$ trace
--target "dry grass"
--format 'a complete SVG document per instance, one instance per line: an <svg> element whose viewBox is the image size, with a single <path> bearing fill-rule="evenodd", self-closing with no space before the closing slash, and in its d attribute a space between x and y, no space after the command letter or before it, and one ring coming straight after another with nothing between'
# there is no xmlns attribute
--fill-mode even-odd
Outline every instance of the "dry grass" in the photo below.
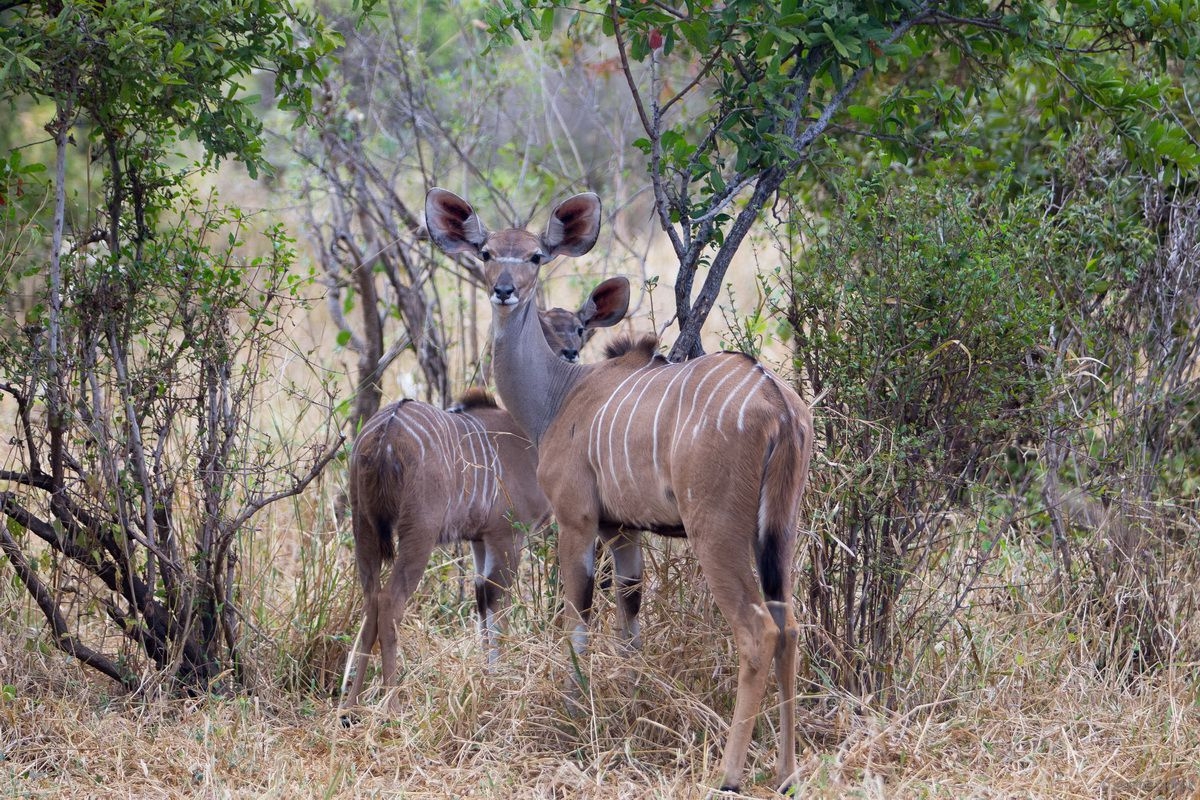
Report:
<svg viewBox="0 0 1200 800"><path fill-rule="evenodd" d="M458 602L455 565L440 560L401 632L404 681L389 692L373 682L357 725L344 729L331 696L355 619L350 552L339 531L299 530L287 519L324 517L320 510L301 505L277 512L269 541L260 535L258 559L247 559L248 585L257 599L256 690L247 697L174 699L113 696L111 686L81 674L77 666L39 644L27 605L10 586L0 590L0 603L11 608L0 628L0 795L7 797L307 797L686 798L710 795L733 697L734 661L726 629L696 579L694 564L681 545L656 550L650 559L644 652L626 660L606 631L614 610L601 602L602 629L588 663L587 715L569 715L561 686L572 668L544 610L548 603L527 589L546 582L551 563L531 558L504 658L493 670L484 670L465 602ZM998 588L993 603L979 602L932 660L913 667L900 712L882 712L810 687L802 702L799 796L815 798L1051 798L1200 797L1200 714L1196 664L1179 664L1139 678L1100 671L1078 634L1079 616L1048 610L1048 605ZM776 719L764 714L750 755L748 795L769 798Z"/></svg>

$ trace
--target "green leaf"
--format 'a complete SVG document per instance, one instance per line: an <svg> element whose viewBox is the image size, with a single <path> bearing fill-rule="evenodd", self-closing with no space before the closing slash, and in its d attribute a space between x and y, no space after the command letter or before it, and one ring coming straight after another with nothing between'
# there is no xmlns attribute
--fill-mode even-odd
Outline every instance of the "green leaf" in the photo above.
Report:
<svg viewBox="0 0 1200 800"><path fill-rule="evenodd" d="M847 107L847 112L852 119L858 122L870 125L875 124L879 117L879 113L877 109L868 106L860 105L852 105Z"/></svg>
<svg viewBox="0 0 1200 800"><path fill-rule="evenodd" d="M709 48L710 29L704 14L693 19L680 22L677 27L687 42L696 49L705 53Z"/></svg>

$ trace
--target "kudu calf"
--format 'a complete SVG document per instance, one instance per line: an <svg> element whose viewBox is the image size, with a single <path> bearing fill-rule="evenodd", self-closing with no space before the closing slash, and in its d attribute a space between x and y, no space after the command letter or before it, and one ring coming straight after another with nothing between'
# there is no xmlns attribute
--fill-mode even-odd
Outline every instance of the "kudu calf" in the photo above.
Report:
<svg viewBox="0 0 1200 800"><path fill-rule="evenodd" d="M509 413L500 408L481 390L471 390L447 412L420 401L403 400L385 407L370 418L357 436L350 459L349 490L356 561L364 598L364 619L348 659L341 687L343 709L356 705L362 688L367 658L377 640L380 645L384 685L391 686L396 670L396 628L437 544L465 540L472 544L476 572L475 589L481 635L490 660L495 660L501 616L519 563L523 535L549 518L548 502L536 482L536 451ZM575 313L559 308L539 313L544 344L565 361L576 361L588 333ZM385 587L380 584L382 566L394 564Z"/></svg>
<svg viewBox="0 0 1200 800"><path fill-rule="evenodd" d="M799 508L812 452L812 413L792 389L748 355L722 352L674 365L656 354L653 338L620 348L615 358L589 366L563 363L543 341L533 300L540 266L556 256L581 256L594 246L600 226L600 201L593 193L577 195L556 206L541 237L515 228L490 234L468 202L443 189L432 189L426 198L426 221L433 240L447 253L471 253L482 260L492 289L495 380L501 399L539 449L538 478L559 523L558 555L566 603L565 618L575 650L585 649L595 573L594 542L598 536L612 544L618 584L617 600L626 638L637 644L641 570L639 529L689 538L718 606L732 627L739 656L738 692L723 764L723 787L737 788L772 661L780 688L781 723L777 773L782 786L795 772L795 687L798 629L792 610L793 564ZM579 313L588 329L615 324L624 316L630 296L627 279L603 281Z"/></svg>

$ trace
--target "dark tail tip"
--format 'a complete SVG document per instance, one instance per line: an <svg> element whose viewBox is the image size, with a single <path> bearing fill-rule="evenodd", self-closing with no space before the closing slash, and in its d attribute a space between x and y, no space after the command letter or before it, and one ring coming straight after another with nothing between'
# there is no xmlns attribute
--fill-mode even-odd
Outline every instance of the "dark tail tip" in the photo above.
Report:
<svg viewBox="0 0 1200 800"><path fill-rule="evenodd" d="M777 530L769 528L761 532L756 542L756 557L760 580L766 601L783 601L791 588L784 585L788 570L784 560L787 549L785 545L786 538Z"/></svg>
<svg viewBox="0 0 1200 800"><path fill-rule="evenodd" d="M395 547L393 539L392 525L391 520L381 516L377 516L374 520L374 525L377 534L379 545L379 549L382 560L386 563L392 562L395 557Z"/></svg>

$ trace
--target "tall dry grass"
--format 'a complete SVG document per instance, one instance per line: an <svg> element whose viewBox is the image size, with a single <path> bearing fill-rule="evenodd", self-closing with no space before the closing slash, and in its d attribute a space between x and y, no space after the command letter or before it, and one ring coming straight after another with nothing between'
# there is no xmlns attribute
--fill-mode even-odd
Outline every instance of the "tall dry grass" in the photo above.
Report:
<svg viewBox="0 0 1200 800"><path fill-rule="evenodd" d="M448 552L438 554L401 630L402 680L390 689L371 680L359 724L342 727L334 695L360 606L346 522L336 517L337 476L332 472L323 485L265 519L240 565L253 683L245 697L125 697L43 644L36 612L10 583L0 591L0 797L661 798L707 797L712 791L733 699L736 663L727 629L712 603L685 544L656 540L649 554L643 652L626 659L610 633L615 614L609 593L598 597L599 637L581 669L587 677L586 714L569 714L562 685L573 668L552 623L554 600L543 593L554 581L551 544L536 536L528 550L504 657L486 670L471 618L471 591L459 591L471 568ZM1196 663L1180 660L1144 675L1103 668L1104 640L1096 619L1062 604L1051 580L1052 562L1035 536L1013 536L965 610L920 660L896 665L907 688L893 712L828 692L811 673L801 700L801 754L797 796L816 798L1051 798L1200 797L1200 687ZM747 795L769 798L776 714L761 716L751 756ZM1171 576L1179 592L1195 593L1194 558L1188 554ZM1182 619L1175 633L1195 643L1195 626Z"/></svg>

